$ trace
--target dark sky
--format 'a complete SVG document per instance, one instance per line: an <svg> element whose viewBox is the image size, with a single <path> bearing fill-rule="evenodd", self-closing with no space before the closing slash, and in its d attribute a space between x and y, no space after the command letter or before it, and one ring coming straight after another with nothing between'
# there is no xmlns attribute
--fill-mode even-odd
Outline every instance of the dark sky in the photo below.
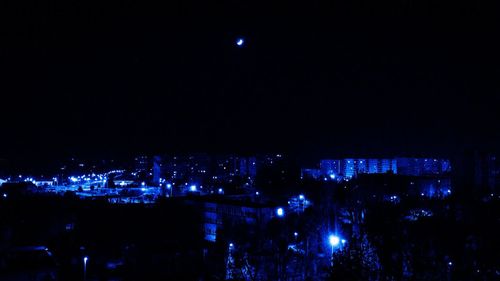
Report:
<svg viewBox="0 0 500 281"><path fill-rule="evenodd" d="M341 1L116 1L74 1L70 0L24 1L2 1L0 9L0 120L1 124L0 157L85 155L92 156L182 151L237 152L282 151L295 153L336 154L356 153L379 154L448 154L469 146L498 146L499 139L499 22L497 1L406 0L378 1L345 0ZM234 42L239 35L246 39L246 47L237 49Z"/></svg>

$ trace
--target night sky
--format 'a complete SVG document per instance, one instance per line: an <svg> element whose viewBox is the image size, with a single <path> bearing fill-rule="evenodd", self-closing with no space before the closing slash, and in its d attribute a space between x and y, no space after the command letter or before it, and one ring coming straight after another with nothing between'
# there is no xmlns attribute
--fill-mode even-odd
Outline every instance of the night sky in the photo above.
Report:
<svg viewBox="0 0 500 281"><path fill-rule="evenodd" d="M2 1L0 9L0 158L66 156L70 155L101 156L190 151L251 153L270 151L322 155L368 154L389 155L436 154L446 156L467 147L497 147L500 139L499 86L499 8L495 1L415 1L411 0L373 1L153 1ZM240 36L246 40L244 46L238 47L235 43Z"/></svg>

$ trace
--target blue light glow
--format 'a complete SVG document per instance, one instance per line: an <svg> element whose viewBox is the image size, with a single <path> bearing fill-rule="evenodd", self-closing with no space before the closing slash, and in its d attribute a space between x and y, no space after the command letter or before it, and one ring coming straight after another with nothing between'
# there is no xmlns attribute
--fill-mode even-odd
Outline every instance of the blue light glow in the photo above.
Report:
<svg viewBox="0 0 500 281"><path fill-rule="evenodd" d="M191 185L189 189L191 192L195 192L197 189L196 185Z"/></svg>
<svg viewBox="0 0 500 281"><path fill-rule="evenodd" d="M329 175L330 179L333 179L331 180L335 179L335 174L331 174Z"/></svg>
<svg viewBox="0 0 500 281"><path fill-rule="evenodd" d="M300 194L302 195L299 195L299 199L304 200L305 196L304 198L304 195Z"/></svg>
<svg viewBox="0 0 500 281"><path fill-rule="evenodd" d="M294 236L297 237L298 235L298 233L296 232L294 232Z"/></svg>
<svg viewBox="0 0 500 281"><path fill-rule="evenodd" d="M171 184L167 184L166 186L169 190L172 186Z"/></svg>
<svg viewBox="0 0 500 281"><path fill-rule="evenodd" d="M83 259L84 263L87 263L88 259L88 258L86 255Z"/></svg>
<svg viewBox="0 0 500 281"><path fill-rule="evenodd" d="M242 38L237 38L236 43L236 45L240 47L244 45L244 39Z"/></svg>
<svg viewBox="0 0 500 281"><path fill-rule="evenodd" d="M329 242L332 247L338 246L340 242L340 238L338 236L334 235L330 235L329 238Z"/></svg>
<svg viewBox="0 0 500 281"><path fill-rule="evenodd" d="M7 194L5 192L3 195L4 198L7 198Z"/></svg>
<svg viewBox="0 0 500 281"><path fill-rule="evenodd" d="M279 207L281 208L277 208L276 212L277 216L282 217L284 216L284 212L283 208Z"/></svg>

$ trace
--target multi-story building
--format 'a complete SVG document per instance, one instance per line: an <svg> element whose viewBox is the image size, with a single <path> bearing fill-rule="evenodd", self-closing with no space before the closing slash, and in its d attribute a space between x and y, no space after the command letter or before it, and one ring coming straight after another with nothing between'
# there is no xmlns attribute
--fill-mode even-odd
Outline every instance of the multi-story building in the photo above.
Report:
<svg viewBox="0 0 500 281"><path fill-rule="evenodd" d="M339 179L343 178L348 179L352 178L360 174L382 174L390 172L396 174L413 176L434 175L441 175L449 173L451 169L450 161L446 159L409 158L397 158L393 159L387 158L381 159L345 158L347 159L333 160L320 160L320 169L321 177L324 177L334 179Z"/></svg>
<svg viewBox="0 0 500 281"><path fill-rule="evenodd" d="M450 161L446 159L424 158L396 158L397 166L397 173L401 175L417 176L432 175L439 175L446 174L451 172L451 166Z"/></svg>
<svg viewBox="0 0 500 281"><path fill-rule="evenodd" d="M329 177L333 178L341 174L341 160L336 160L326 159L320 161L320 171L322 175L322 176Z"/></svg>
<svg viewBox="0 0 500 281"><path fill-rule="evenodd" d="M239 239L239 234L234 232L240 227L245 227L246 232L245 235L256 235L260 229L264 228L266 223L275 215L275 207L271 205L247 201L236 200L217 198L205 198L201 197L196 200L202 204L203 212L203 228L205 240L211 242L215 242L221 239L228 241L235 241Z"/></svg>

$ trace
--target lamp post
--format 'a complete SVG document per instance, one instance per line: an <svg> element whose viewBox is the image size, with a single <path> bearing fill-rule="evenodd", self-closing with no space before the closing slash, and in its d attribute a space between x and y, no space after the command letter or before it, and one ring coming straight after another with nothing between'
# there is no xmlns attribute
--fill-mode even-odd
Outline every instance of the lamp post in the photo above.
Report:
<svg viewBox="0 0 500 281"><path fill-rule="evenodd" d="M86 281L87 265L88 258L86 255L83 259L83 267L84 265L83 272L83 280Z"/></svg>
<svg viewBox="0 0 500 281"><path fill-rule="evenodd" d="M336 235L333 235L333 234L329 236L329 243L331 246L331 253L333 256L334 247L337 247L338 246L340 242L340 238Z"/></svg>
<svg viewBox="0 0 500 281"><path fill-rule="evenodd" d="M340 242L340 238L336 235L331 234L328 238L329 243L331 246L331 265L333 266L334 259L333 256L334 248L338 246Z"/></svg>

